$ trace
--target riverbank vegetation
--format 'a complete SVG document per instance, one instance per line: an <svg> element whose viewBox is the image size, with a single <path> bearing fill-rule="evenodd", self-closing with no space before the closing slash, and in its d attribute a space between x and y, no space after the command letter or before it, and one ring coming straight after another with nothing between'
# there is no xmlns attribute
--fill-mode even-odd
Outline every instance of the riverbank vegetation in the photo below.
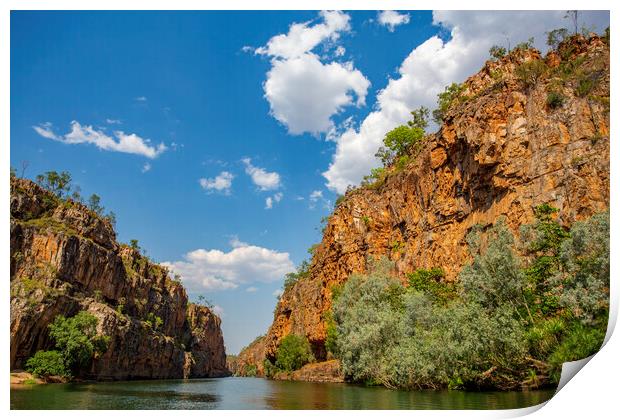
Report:
<svg viewBox="0 0 620 420"><path fill-rule="evenodd" d="M536 223L522 227L518 238L514 237L503 219L490 228L475 226L467 237L473 261L462 268L456 284L445 282L441 268L419 270L409 275L406 286L392 274L392 264L385 258L373 262L369 274L354 274L334 296L332 325L328 332L331 353L339 359L347 380L396 388L508 389L536 387L558 383L562 362L588 357L599 349L605 336L608 312L609 272L609 213L598 214L583 222L576 223L570 230L565 229L553 218L557 209L543 205L536 208Z"/></svg>
<svg viewBox="0 0 620 420"><path fill-rule="evenodd" d="M26 370L36 377L44 377L54 376L69 379L78 374L80 370L88 365L92 359L106 350L110 339L108 336L98 335L96 329L98 321L96 317L85 311L81 311L77 315L67 318L59 314L49 326L49 337L55 342L55 349L46 351L40 350L26 362Z"/></svg>

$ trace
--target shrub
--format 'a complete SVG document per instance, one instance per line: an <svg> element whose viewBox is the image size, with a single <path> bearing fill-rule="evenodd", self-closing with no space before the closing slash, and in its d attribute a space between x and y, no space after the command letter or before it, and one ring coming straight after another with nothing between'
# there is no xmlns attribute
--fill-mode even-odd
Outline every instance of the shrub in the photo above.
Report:
<svg viewBox="0 0 620 420"><path fill-rule="evenodd" d="M286 291L293 287L299 280L308 276L309 275L310 265L307 260L303 260L297 268L298 271L285 274L284 283L284 291Z"/></svg>
<svg viewBox="0 0 620 420"><path fill-rule="evenodd" d="M444 119L446 114L455 100L460 97L464 89L464 85L460 85L456 83L452 83L452 84L446 87L444 91L438 94L438 107L432 113L434 121L439 125L441 125Z"/></svg>
<svg viewBox="0 0 620 420"><path fill-rule="evenodd" d="M610 225L609 212L594 215L586 221L576 223L571 230L570 237L563 241L559 253L562 270L554 277L560 304L569 310L573 316L580 320L586 325L601 325L606 326L609 302L610 264Z"/></svg>
<svg viewBox="0 0 620 420"><path fill-rule="evenodd" d="M298 335L290 334L282 339L276 352L276 367L282 370L289 372L299 369L304 365L314 360L310 345L306 337L296 336Z"/></svg>
<svg viewBox="0 0 620 420"><path fill-rule="evenodd" d="M506 52L506 48L496 45L494 45L489 49L489 53L491 57L498 60L505 56L507 51Z"/></svg>
<svg viewBox="0 0 620 420"><path fill-rule="evenodd" d="M546 103L549 108L555 109L560 107L564 104L565 100L565 96L558 92L549 92L547 96Z"/></svg>
<svg viewBox="0 0 620 420"><path fill-rule="evenodd" d="M596 86L598 82L598 78L593 74L589 75L583 75L577 79L577 86L575 89L575 94L580 97L586 97Z"/></svg>
<svg viewBox="0 0 620 420"><path fill-rule="evenodd" d="M530 60L523 63L516 68L515 73L517 77L526 88L530 88L534 86L544 75L547 71L547 66L543 60Z"/></svg>
<svg viewBox="0 0 620 420"><path fill-rule="evenodd" d="M533 48L534 42L534 38L532 37L530 37L527 41L519 43L515 46L515 49L518 50L528 50Z"/></svg>
<svg viewBox="0 0 620 420"><path fill-rule="evenodd" d="M27 360L26 365L26 370L35 376L40 377L55 376L68 377L72 374L65 364L63 356L60 351L54 350L49 351L38 351L34 356Z"/></svg>
<svg viewBox="0 0 620 420"><path fill-rule="evenodd" d="M408 284L411 289L425 293L430 297L438 302L445 303L456 298L456 292L453 284L449 283L443 283L442 280L444 277L444 271L440 268L433 268L429 270L423 269L419 269L408 275Z"/></svg>
<svg viewBox="0 0 620 420"><path fill-rule="evenodd" d="M379 188L385 181L387 177L388 171L383 167L378 168L374 168L371 170L371 174L363 177L362 184L367 187L375 189Z"/></svg>
<svg viewBox="0 0 620 420"><path fill-rule="evenodd" d="M473 262L463 268L458 277L467 299L471 301L476 302L485 308L492 310L504 305L509 305L516 311L520 313L522 308L526 310L528 318L533 322L529 307L524 297L524 290L526 286L526 277L521 269L522 265L520 260L513 250L514 237L507 227L504 220L500 219L496 225L488 232L488 244L484 249L480 246L480 242L475 237L477 233L470 233L468 240L470 244L470 251L474 257Z"/></svg>

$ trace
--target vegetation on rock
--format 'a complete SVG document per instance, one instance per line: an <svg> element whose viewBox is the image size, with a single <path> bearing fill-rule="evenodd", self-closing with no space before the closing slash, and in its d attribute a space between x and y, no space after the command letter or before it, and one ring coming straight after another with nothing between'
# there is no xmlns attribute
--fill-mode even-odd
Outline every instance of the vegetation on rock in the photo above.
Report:
<svg viewBox="0 0 620 420"><path fill-rule="evenodd" d="M65 377L70 377L79 373L80 369L87 367L92 359L106 350L111 337L97 334L96 329L98 321L96 317L88 312L82 311L73 317L67 318L59 314L49 327L50 331L49 335L55 342L56 350L39 351L26 362L26 369L35 376L50 376L55 375Z"/></svg>
<svg viewBox="0 0 620 420"><path fill-rule="evenodd" d="M463 267L456 286L443 283L441 269L419 270L409 275L409 283L406 287L392 274L393 266L386 258L371 263L369 274L353 274L335 297L333 306L334 322L330 348L341 362L345 375L353 381L396 388L502 388L529 387L557 383L562 363L588 356L598 350L604 338L607 320L609 281L609 213L599 214L576 224L568 232L552 218L557 209L544 204L536 209L537 222L523 227L519 245L502 220L485 232L474 228L468 237L473 262ZM524 258L517 253L517 244L524 253Z"/></svg>

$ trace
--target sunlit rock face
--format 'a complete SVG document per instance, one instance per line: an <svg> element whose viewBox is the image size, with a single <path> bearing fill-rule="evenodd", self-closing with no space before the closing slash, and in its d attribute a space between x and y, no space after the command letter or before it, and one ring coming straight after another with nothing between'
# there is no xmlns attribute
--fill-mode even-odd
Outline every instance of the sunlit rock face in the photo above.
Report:
<svg viewBox="0 0 620 420"><path fill-rule="evenodd" d="M166 268L151 262L136 250L117 243L111 224L78 202L59 200L50 192L27 180L12 178L11 183L11 273L11 338L10 361L12 369L22 368L27 359L38 350L53 348L53 344L48 336L48 326L57 315L72 316L85 309L99 318L98 333L110 336L110 342L106 352L98 356L80 375L85 378L108 380L140 378L176 378L222 376L227 375L224 346L219 317L208 308L188 303L187 293L181 284L171 279Z"/></svg>
<svg viewBox="0 0 620 420"><path fill-rule="evenodd" d="M346 194L329 219L321 244L316 248L308 276L283 293L277 305L273 322L264 340L245 352L258 360L255 349L263 356L273 358L281 338L291 333L308 337L317 360L325 360L326 313L331 307L331 287L344 283L352 273L366 271L368 257L387 256L395 263L397 274L404 280L407 273L419 268L442 267L448 281L456 281L460 267L470 259L465 238L473 225L489 226L505 215L509 227L517 234L518 226L533 221L533 208L545 202L559 209L558 216L562 224L568 225L609 207L609 46L598 36L572 38L544 58L535 50L518 50L497 61L490 61L464 84L463 99L452 106L438 132L427 137L423 148L402 171L392 171L384 183L376 188L357 188ZM579 76L575 74L560 80L554 70L569 62L579 62L583 72L597 80L586 94L579 90ZM517 69L522 63L539 58L545 61L548 70L528 87L520 80ZM557 90L564 96L563 105L553 108L548 103L548 93Z"/></svg>

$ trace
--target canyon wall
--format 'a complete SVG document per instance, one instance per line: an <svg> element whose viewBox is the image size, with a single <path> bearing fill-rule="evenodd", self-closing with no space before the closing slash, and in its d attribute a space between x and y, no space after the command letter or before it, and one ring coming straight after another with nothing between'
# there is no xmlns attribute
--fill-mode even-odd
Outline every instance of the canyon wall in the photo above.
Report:
<svg viewBox="0 0 620 420"><path fill-rule="evenodd" d="M88 311L98 318L98 333L110 336L108 349L92 361L91 365L79 375L84 378L102 380L206 377L228 375L219 317L208 308L189 303L185 289L179 282L171 279L166 268L153 263L136 249L117 243L115 233L109 222L82 204L69 199L63 200L28 180L11 177L10 222L11 339L10 356L11 369L23 368L26 360L38 350L52 349L53 344L48 335L48 326L58 314L70 317L81 311Z"/></svg>
<svg viewBox="0 0 620 420"><path fill-rule="evenodd" d="M460 268L470 260L465 238L474 225L490 226L505 215L508 226L517 234L519 225L532 222L534 207L547 203L559 209L557 216L565 226L609 208L609 44L594 34L588 37L575 36L544 57L536 50L515 50L501 60L488 61L479 72L465 81L460 99L452 104L437 132L426 137L421 151L413 156L403 170L390 169L387 179L378 185L361 187L351 190L339 201L324 230L323 240L314 251L309 274L283 293L277 305L273 322L264 340L260 342L262 356L273 359L280 340L290 333L306 336L311 344L317 360L325 360L326 314L331 309L331 288L343 284L352 273L366 271L368 258L386 256L395 263L397 273L404 281L405 275L419 268L442 267L448 281L456 281ZM523 63L544 62L542 73L525 73ZM563 99L560 106L549 101L550 92L559 93ZM260 358L254 349L247 349L253 361ZM236 365L243 366L243 357Z"/></svg>

